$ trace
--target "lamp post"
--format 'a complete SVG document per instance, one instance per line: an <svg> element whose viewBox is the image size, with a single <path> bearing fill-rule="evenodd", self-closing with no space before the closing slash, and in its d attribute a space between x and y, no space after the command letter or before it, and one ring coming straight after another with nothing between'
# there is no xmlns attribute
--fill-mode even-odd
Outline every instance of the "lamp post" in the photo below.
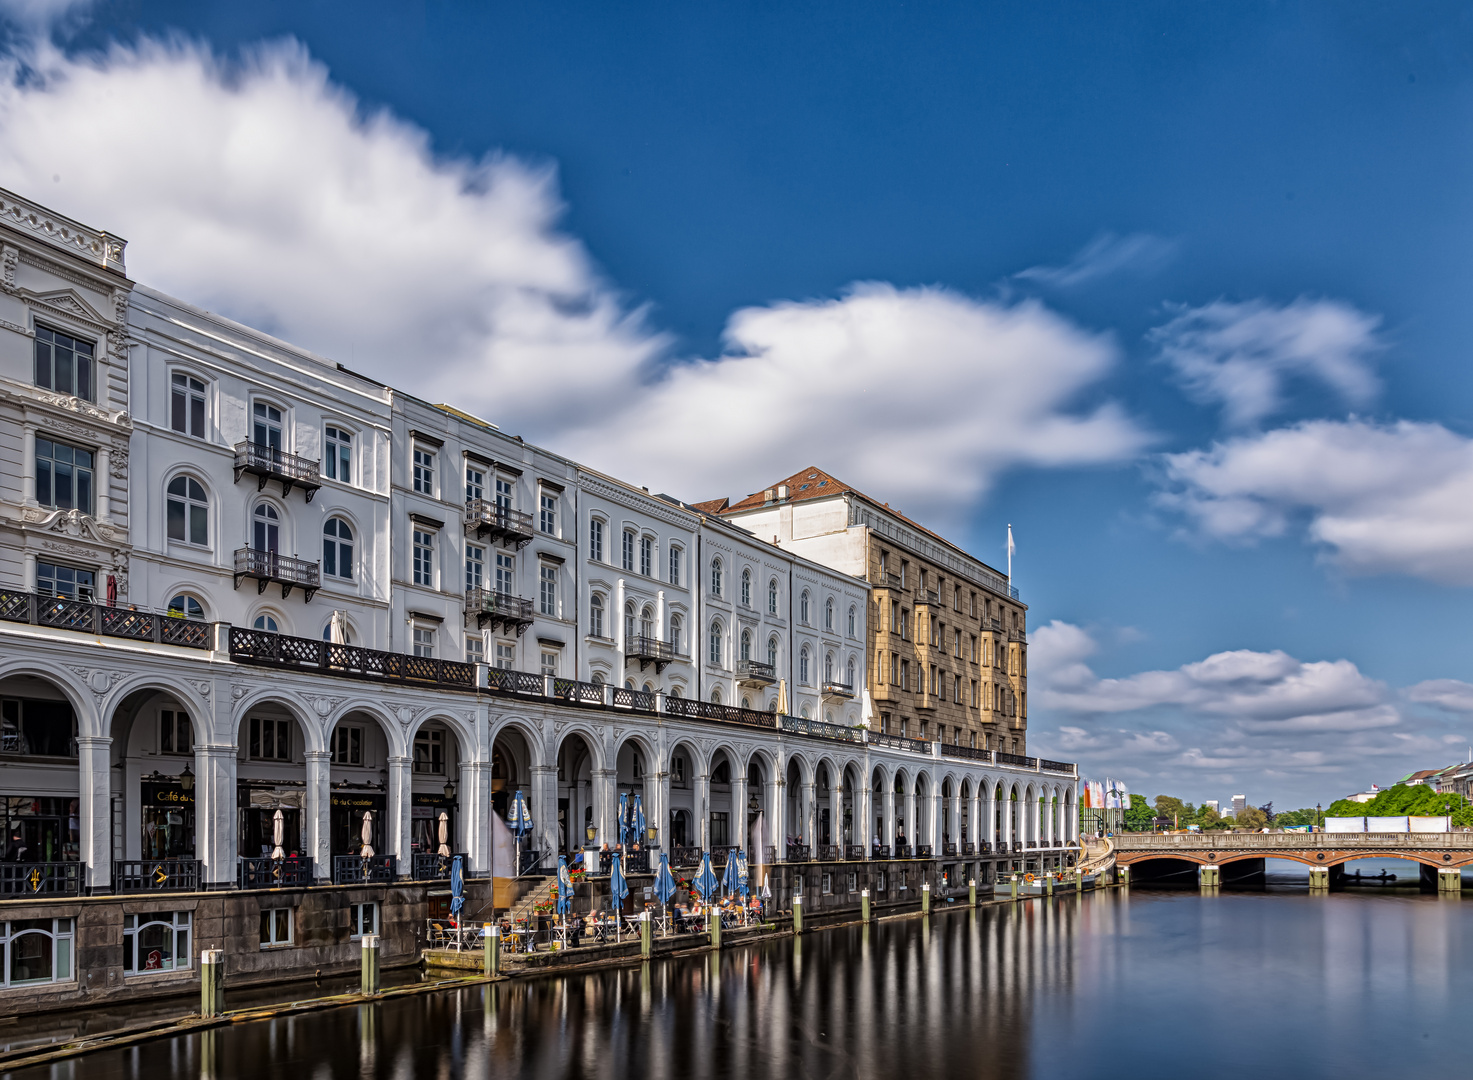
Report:
<svg viewBox="0 0 1473 1080"><path fill-rule="evenodd" d="M187 792L191 791L194 786L195 778L187 762L178 779L179 784L182 791Z"/></svg>
<svg viewBox="0 0 1473 1080"><path fill-rule="evenodd" d="M1323 817L1321 804L1317 803L1316 809L1317 815L1317 828L1321 831L1323 831Z"/></svg>

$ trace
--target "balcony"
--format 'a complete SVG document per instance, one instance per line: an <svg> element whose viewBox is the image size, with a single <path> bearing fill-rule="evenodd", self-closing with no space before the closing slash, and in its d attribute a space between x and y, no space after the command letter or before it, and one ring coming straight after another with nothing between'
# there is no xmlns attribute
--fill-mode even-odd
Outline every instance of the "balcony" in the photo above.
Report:
<svg viewBox="0 0 1473 1080"><path fill-rule="evenodd" d="M845 682L827 680L822 683L821 691L822 697L826 700L852 700L855 693L853 684Z"/></svg>
<svg viewBox="0 0 1473 1080"><path fill-rule="evenodd" d="M64 895L76 896L81 894L85 868L84 863L74 862L61 862L0 863L0 898Z"/></svg>
<svg viewBox="0 0 1473 1080"><path fill-rule="evenodd" d="M246 441L235 445L234 479L237 484L247 472L258 477L258 491L263 490L269 480L278 480L282 485L283 496L287 496L293 486L299 486L304 490L306 501L310 503L317 490L321 487L319 462L288 453L269 445Z"/></svg>
<svg viewBox="0 0 1473 1080"><path fill-rule="evenodd" d="M941 606L941 601L938 590L925 589L917 591L916 600L917 605L924 605Z"/></svg>
<svg viewBox="0 0 1473 1080"><path fill-rule="evenodd" d="M92 635L166 644L198 649L210 649L212 642L211 624L174 615L138 610L134 607L109 606L10 589L0 589L0 621L15 622L77 631Z"/></svg>
<svg viewBox="0 0 1473 1080"><path fill-rule="evenodd" d="M762 687L769 686L776 682L776 678L774 666L765 662L747 659L738 661L736 673L738 681L744 685Z"/></svg>
<svg viewBox="0 0 1473 1080"><path fill-rule="evenodd" d="M674 644L650 636L638 635L629 639L626 645L626 660L639 659L641 672L652 662L655 666L657 674L663 671L665 667L676 658Z"/></svg>
<svg viewBox="0 0 1473 1080"><path fill-rule="evenodd" d="M265 857L241 858L239 862L237 882L240 889L298 888L313 885L311 860L300 857L277 859Z"/></svg>
<svg viewBox="0 0 1473 1080"><path fill-rule="evenodd" d="M282 599L288 597L293 587L299 586L303 588L306 602L310 602L320 586L320 568L318 563L251 548L242 548L235 551L234 585L237 590L245 577L258 581L258 594L263 593L269 584L277 583L282 586Z"/></svg>
<svg viewBox="0 0 1473 1080"><path fill-rule="evenodd" d="M333 883L337 885L348 885L390 883L394 881L396 876L396 861L393 855L356 856L352 855L338 855L333 857Z"/></svg>
<svg viewBox="0 0 1473 1080"><path fill-rule="evenodd" d="M900 575L896 573L882 570L875 572L870 583L877 587L895 590L904 589L904 583Z"/></svg>
<svg viewBox="0 0 1473 1080"><path fill-rule="evenodd" d="M485 589L471 589L466 592L466 615L475 614L478 628L482 628L489 624L494 629L503 627L515 631L518 636L522 636L533 621L532 602L514 595Z"/></svg>
<svg viewBox="0 0 1473 1080"><path fill-rule="evenodd" d="M466 533L472 533L478 538L499 540L506 546L513 546L518 550L531 541L534 535L531 513L518 511L484 499L469 499L466 504L463 521Z"/></svg>
<svg viewBox="0 0 1473 1080"><path fill-rule="evenodd" d="M137 893L175 891L190 892L198 891L200 886L200 872L202 864L199 860L166 858L157 860L118 861L114 863L114 891L118 893Z"/></svg>

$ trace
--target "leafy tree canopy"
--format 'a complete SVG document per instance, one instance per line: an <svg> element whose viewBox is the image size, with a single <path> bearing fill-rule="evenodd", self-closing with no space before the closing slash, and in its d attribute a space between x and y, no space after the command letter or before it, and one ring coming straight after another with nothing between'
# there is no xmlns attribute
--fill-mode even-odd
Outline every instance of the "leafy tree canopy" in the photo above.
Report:
<svg viewBox="0 0 1473 1080"><path fill-rule="evenodd" d="M1473 808L1463 796L1452 794L1440 794L1427 785L1404 785L1398 784L1381 792L1368 803L1357 803L1346 799L1338 800L1325 809L1325 815L1338 817L1381 816L1441 816L1451 811L1453 826L1473 826Z"/></svg>

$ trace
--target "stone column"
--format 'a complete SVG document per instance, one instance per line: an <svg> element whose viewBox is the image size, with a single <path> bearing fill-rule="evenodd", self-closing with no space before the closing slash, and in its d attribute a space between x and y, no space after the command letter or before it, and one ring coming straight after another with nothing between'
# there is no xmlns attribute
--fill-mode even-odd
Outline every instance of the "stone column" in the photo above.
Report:
<svg viewBox="0 0 1473 1080"><path fill-rule="evenodd" d="M786 831L786 781L781 775L775 773L767 786L767 804L765 808L769 838L768 842L775 850L777 860L782 861L786 859L785 845Z"/></svg>
<svg viewBox="0 0 1473 1080"><path fill-rule="evenodd" d="M23 453L21 487L23 505L36 505L36 451L35 444L36 432L33 426L26 424L23 429Z"/></svg>
<svg viewBox="0 0 1473 1080"><path fill-rule="evenodd" d="M99 447L96 458L96 469L94 477L95 520L105 523L110 522L110 487L111 479L110 464L111 452L108 446L104 445Z"/></svg>
<svg viewBox="0 0 1473 1080"><path fill-rule="evenodd" d="M903 808L902 817L907 843L913 846L919 843L917 810L914 783L911 782L903 794Z"/></svg>
<svg viewBox="0 0 1473 1080"><path fill-rule="evenodd" d="M556 865L552 855L558 848L557 812L557 770L554 764L530 763L527 794L533 827L527 846L544 853L544 864ZM569 839L570 848L584 847L583 824L575 806L570 808Z"/></svg>
<svg viewBox="0 0 1473 1080"><path fill-rule="evenodd" d="M816 826L818 813L815 780L803 781L801 786L802 792L800 807L803 835L800 841L807 844L812 848L817 842L817 830Z"/></svg>
<svg viewBox="0 0 1473 1080"><path fill-rule="evenodd" d="M844 843L842 815L843 817L843 799L844 789L841 782L835 783L831 781L829 805L830 819L830 843L841 848L840 854L842 858L842 847Z"/></svg>
<svg viewBox="0 0 1473 1080"><path fill-rule="evenodd" d="M395 855L397 861L396 872L401 877L412 877L412 759L404 756L389 756L388 763L387 820L385 824L385 852Z"/></svg>
<svg viewBox="0 0 1473 1080"><path fill-rule="evenodd" d="M591 769L592 799L594 811L594 822L598 831L597 845L601 847L606 842L612 849L618 841L617 830L617 774L615 769Z"/></svg>
<svg viewBox="0 0 1473 1080"><path fill-rule="evenodd" d="M331 881L333 874L330 844L330 752L326 750L310 750L305 752L306 782L302 826L303 838L313 861L313 877L320 881Z"/></svg>
<svg viewBox="0 0 1473 1080"><path fill-rule="evenodd" d="M747 779L745 775L738 776L733 766L730 794L731 803L729 816L731 821L732 842L748 853L750 864L751 858L748 841Z"/></svg>
<svg viewBox="0 0 1473 1080"><path fill-rule="evenodd" d="M949 812L951 828L951 842L958 845L958 852L962 851L961 821L961 799L959 786L952 796L950 802Z"/></svg>
<svg viewBox="0 0 1473 1080"><path fill-rule="evenodd" d="M942 808L943 798L939 784L933 780L930 797L927 801L929 805L930 819L928 831L930 838L928 842L932 845L934 855L938 857L942 854Z"/></svg>
<svg viewBox="0 0 1473 1080"><path fill-rule="evenodd" d="M490 848L490 786L491 762L461 759L455 809L456 835L452 840L452 851L465 853L468 861L467 870L483 874L489 868Z"/></svg>
<svg viewBox="0 0 1473 1080"><path fill-rule="evenodd" d="M697 819L697 839L703 851L710 851L710 796L711 788L708 764L702 763L700 771L693 776L693 791L694 809ZM691 767L695 767L694 761Z"/></svg>
<svg viewBox="0 0 1473 1080"><path fill-rule="evenodd" d="M89 889L107 890L111 881L113 856L111 831L110 752L112 738L104 736L78 736L79 807L79 858L86 868L86 884Z"/></svg>
<svg viewBox="0 0 1473 1080"><path fill-rule="evenodd" d="M873 830L872 791L870 782L866 779L852 794L852 802L856 825L854 842L862 847L865 859L872 855Z"/></svg>
<svg viewBox="0 0 1473 1080"><path fill-rule="evenodd" d="M208 886L233 885L237 879L238 816L236 807L237 749L232 745L210 745L198 742L195 746L195 792L196 856L203 864L201 882Z"/></svg>

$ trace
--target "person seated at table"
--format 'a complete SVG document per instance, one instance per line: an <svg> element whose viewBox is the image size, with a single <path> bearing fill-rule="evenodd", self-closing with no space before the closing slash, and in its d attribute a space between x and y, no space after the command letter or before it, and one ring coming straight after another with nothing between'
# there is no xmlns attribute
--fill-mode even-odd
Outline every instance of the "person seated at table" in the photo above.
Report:
<svg viewBox="0 0 1473 1080"><path fill-rule="evenodd" d="M569 946L575 948L580 946L582 935L584 931L584 919L580 916L575 914L570 917L567 927L567 934Z"/></svg>

